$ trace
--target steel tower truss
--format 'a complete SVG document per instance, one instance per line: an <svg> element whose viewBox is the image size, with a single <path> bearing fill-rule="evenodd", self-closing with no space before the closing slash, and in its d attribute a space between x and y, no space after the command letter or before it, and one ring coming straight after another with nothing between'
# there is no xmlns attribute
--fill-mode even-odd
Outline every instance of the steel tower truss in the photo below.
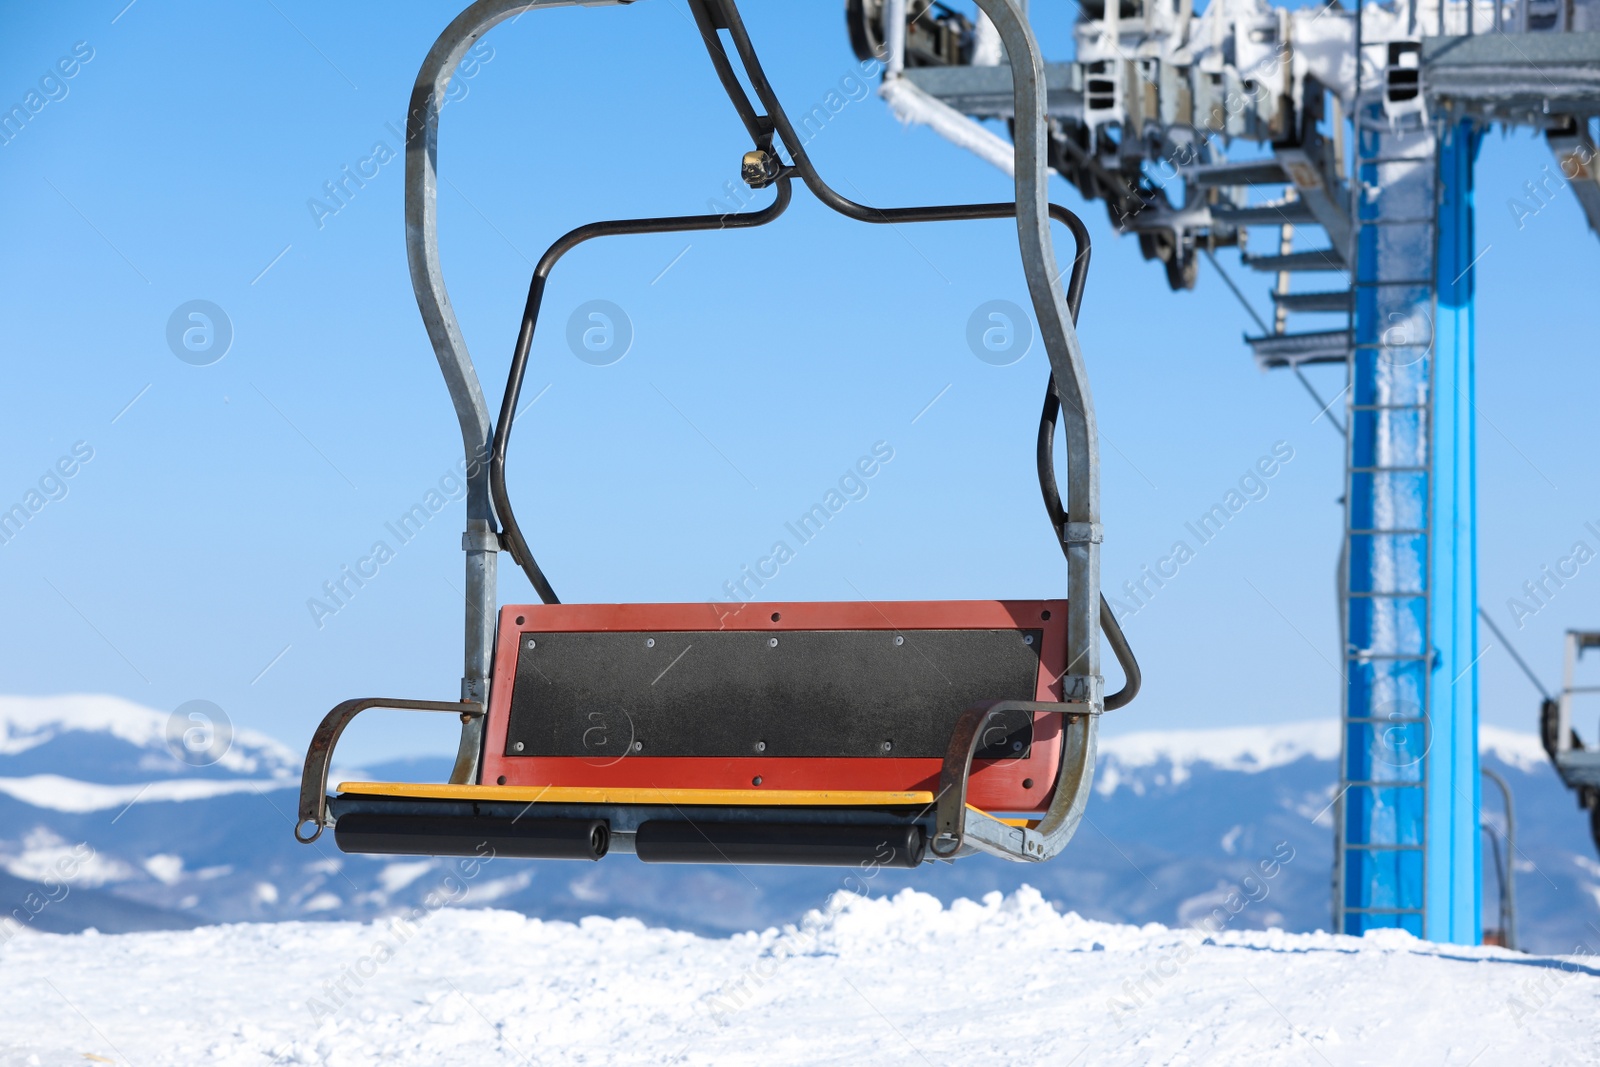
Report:
<svg viewBox="0 0 1600 1067"><path fill-rule="evenodd" d="M1333 4L1287 11L1258 0L1213 0L1197 15L1190 0L1085 1L1075 32L1076 60L1046 66L1052 166L1087 198L1104 200L1115 227L1138 238L1145 257L1161 261L1172 289L1193 287L1200 256L1237 246L1247 267L1271 275L1274 316L1246 339L1260 368L1289 368L1316 395L1304 365L1343 365L1347 386L1325 406L1344 408L1346 459L1341 625L1344 636L1343 749L1335 812L1334 921L1342 933L1394 926L1439 941L1474 943L1479 939L1475 462L1473 164L1482 135L1494 123L1542 129L1592 229L1600 233L1600 168L1593 122L1600 113L1600 0L1417 0L1364 6L1360 17ZM1010 80L987 24L926 0L848 0L857 52L888 56L883 95L895 111L1002 165L1011 148L981 119L1009 120Z"/></svg>

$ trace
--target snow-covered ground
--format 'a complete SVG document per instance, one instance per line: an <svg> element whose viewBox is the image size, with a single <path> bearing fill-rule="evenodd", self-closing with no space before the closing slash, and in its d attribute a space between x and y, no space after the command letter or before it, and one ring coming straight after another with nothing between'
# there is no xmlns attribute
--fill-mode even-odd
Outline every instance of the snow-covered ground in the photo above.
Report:
<svg viewBox="0 0 1600 1067"><path fill-rule="evenodd" d="M145 1065L732 1064L1232 1064L1535 1065L1593 1062L1600 1035L1600 969L1593 960L1523 956L1497 949L1431 945L1392 931L1362 939L1316 934L1132 927L1058 914L1035 891L944 905L909 889L887 899L838 894L796 927L718 940L644 926L633 919L545 922L508 912L443 907L378 925L349 923L242 924L168 933L17 936L0 951L0 1067L111 1062ZM435 902L470 888L470 870L459 885L441 884Z"/></svg>

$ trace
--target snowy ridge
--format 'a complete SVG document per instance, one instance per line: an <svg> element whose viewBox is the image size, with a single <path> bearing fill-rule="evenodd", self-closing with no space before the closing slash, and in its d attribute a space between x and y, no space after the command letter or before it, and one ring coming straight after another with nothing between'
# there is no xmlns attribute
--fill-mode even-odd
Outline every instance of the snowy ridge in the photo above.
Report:
<svg viewBox="0 0 1600 1067"><path fill-rule="evenodd" d="M1189 778L1195 766L1252 774L1281 767L1305 758L1322 761L1336 761L1340 751L1339 723L1332 718L1280 724L1198 730L1142 731L1099 738L1099 763L1095 790L1107 796L1125 783L1141 785L1130 772L1152 769L1161 771L1169 784L1179 785ZM1484 724L1480 726L1480 752L1525 773L1534 772L1549 762L1537 735Z"/></svg>
<svg viewBox="0 0 1600 1067"><path fill-rule="evenodd" d="M287 749L246 735L234 744L267 770L244 774L183 763L167 743L164 713L114 699L76 697L50 701L0 700L0 846L0 883L68 881L83 891L50 908L34 928L117 931L167 929L199 923L306 919L364 921L404 911L436 894L456 867L448 860L350 856L297 844L289 833L298 776ZM1337 726L1330 720L1255 728L1132 733L1103 740L1093 823L1062 863L1024 870L973 865L881 872L870 884L876 898L908 886L948 901L1031 882L1055 908L1110 922L1184 922L1209 911L1239 885L1240 871L1286 840L1297 853L1264 901L1228 928L1313 930L1327 924L1328 813L1336 771ZM723 937L791 922L827 901L852 873L820 868L706 869L644 865L620 855L597 865L503 862L472 882L465 906L505 908L549 920L630 916L657 927ZM1543 829L1521 845L1543 876L1521 879L1519 928L1527 946L1561 951L1593 936L1587 922L1600 920L1587 825L1528 734L1485 729L1484 762L1507 772L1520 820ZM377 767L377 778L437 780L449 763L441 758L415 768ZM19 906L30 888L13 885L0 913ZM339 768L330 780L375 780L360 770ZM830 938L846 938L854 918L831 925Z"/></svg>
<svg viewBox="0 0 1600 1067"><path fill-rule="evenodd" d="M66 734L77 732L109 735L138 748L168 753L167 734L170 715L118 697L101 694L65 694L45 697L0 696L0 756L19 755ZM278 740L253 730L234 729L231 745L215 765L238 774L264 774L273 778L296 774L302 758Z"/></svg>
<svg viewBox="0 0 1600 1067"><path fill-rule="evenodd" d="M1195 764L1222 770L1255 773L1287 765L1303 758L1331 761L1339 756L1338 720L1327 719L1271 725L1194 730L1143 731L1100 738L1096 790L1106 796L1131 779L1128 772L1150 768L1163 769L1172 786L1187 781Z"/></svg>
<svg viewBox="0 0 1600 1067"><path fill-rule="evenodd" d="M1100 738L1100 754L1112 756L1125 767L1149 766L1164 760L1178 766L1204 762L1225 770L1260 771L1287 764L1301 758L1336 759L1339 749L1337 719L1323 719L1291 723L1198 730L1145 731Z"/></svg>
<svg viewBox="0 0 1600 1067"><path fill-rule="evenodd" d="M1485 724L1479 724L1479 743L1480 755L1492 755L1501 762L1526 773L1549 765L1549 758L1539 737L1532 733L1525 733Z"/></svg>
<svg viewBox="0 0 1600 1067"><path fill-rule="evenodd" d="M1367 937L1118 925L1057 912L1032 888L944 905L912 889L874 898L835 893L797 925L713 940L623 919L542 921L507 912L424 907L380 923L243 923L178 933L17 937L0 947L0 1064L67 1064L90 1058L159 1065L516 1063L644 1064L989 1063L1225 1063L1250 1067L1299 1063L1466 1063L1528 1067L1567 1062L1600 1039L1600 979L1591 965L1486 948L1431 945L1394 930ZM150 989L182 990L181 1010L151 1010Z"/></svg>

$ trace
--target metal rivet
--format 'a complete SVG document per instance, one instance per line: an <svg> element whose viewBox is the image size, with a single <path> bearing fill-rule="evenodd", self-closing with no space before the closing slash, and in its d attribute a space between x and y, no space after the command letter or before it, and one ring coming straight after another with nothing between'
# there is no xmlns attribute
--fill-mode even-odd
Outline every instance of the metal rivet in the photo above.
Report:
<svg viewBox="0 0 1600 1067"><path fill-rule="evenodd" d="M1023 747L1023 743L1019 741L1014 741L1011 746L1013 751L1021 751Z"/></svg>
<svg viewBox="0 0 1600 1067"><path fill-rule="evenodd" d="M1025 778L1022 783L1023 789L1029 789L1033 788L1033 780L1030 778Z"/></svg>
<svg viewBox="0 0 1600 1067"><path fill-rule="evenodd" d="M881 743L881 751L888 752L892 750L893 744L891 740L886 740Z"/></svg>
<svg viewBox="0 0 1600 1067"><path fill-rule="evenodd" d="M752 780L752 784L758 787L762 785L763 780L761 776L755 776Z"/></svg>
<svg viewBox="0 0 1600 1067"><path fill-rule="evenodd" d="M655 643L654 638L648 638L646 642L647 647L654 647Z"/></svg>
<svg viewBox="0 0 1600 1067"><path fill-rule="evenodd" d="M502 775L497 777L497 784L502 785L502 786L506 784L507 780L506 776Z"/></svg>
<svg viewBox="0 0 1600 1067"><path fill-rule="evenodd" d="M778 644L778 640L775 636L771 638L769 638L768 643L769 647L776 647Z"/></svg>
<svg viewBox="0 0 1600 1067"><path fill-rule="evenodd" d="M532 649L536 648L536 641L529 639L526 646L528 649Z"/></svg>
<svg viewBox="0 0 1600 1067"><path fill-rule="evenodd" d="M900 646L904 644L904 637L897 635L894 639L894 643L896 646Z"/></svg>
<svg viewBox="0 0 1600 1067"><path fill-rule="evenodd" d="M771 621L775 623L780 621L781 615L778 611L771 614Z"/></svg>
<svg viewBox="0 0 1600 1067"><path fill-rule="evenodd" d="M519 741L515 743L513 747L515 752L522 752L524 749L524 743Z"/></svg>
<svg viewBox="0 0 1600 1067"><path fill-rule="evenodd" d="M634 751L638 751L642 750L643 746L643 742L636 740L632 747Z"/></svg>
<svg viewBox="0 0 1600 1067"><path fill-rule="evenodd" d="M757 741L754 746L756 752L764 752L766 748L766 745L764 741Z"/></svg>
<svg viewBox="0 0 1600 1067"><path fill-rule="evenodd" d="M1032 634L1026 634L1024 637L1025 644L1032 645L1034 639Z"/></svg>
<svg viewBox="0 0 1600 1067"><path fill-rule="evenodd" d="M522 616L518 616L515 620L515 624L519 626L524 624L526 618Z"/></svg>

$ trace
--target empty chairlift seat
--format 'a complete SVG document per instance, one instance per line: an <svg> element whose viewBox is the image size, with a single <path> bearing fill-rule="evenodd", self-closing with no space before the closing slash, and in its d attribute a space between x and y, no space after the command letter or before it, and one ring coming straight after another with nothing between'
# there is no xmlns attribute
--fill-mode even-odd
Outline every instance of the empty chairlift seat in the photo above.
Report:
<svg viewBox="0 0 1600 1067"><path fill-rule="evenodd" d="M468 464L466 668L461 701L366 698L343 702L324 718L306 756L296 837L311 842L331 824L339 848L355 853L597 860L613 852L632 852L645 862L915 866L981 853L1037 863L1061 851L1082 817L1092 779L1097 717L1132 700L1139 670L1097 587L1100 543L1096 438L1074 323L1088 267L1088 235L1075 215L1045 201L1044 91L1036 44L1010 0L979 0L1006 42L1016 93L1017 200L1010 203L879 209L849 201L822 181L767 81L733 0L689 0L703 46L755 146L740 162L746 184L775 192L769 206L749 212L594 223L556 239L535 268L498 420L493 424L440 279L435 222L437 105L465 48L497 22L549 1L476 3L452 23L430 51L413 92L407 151L407 243L418 300L467 441L491 443ZM509 443L547 278L566 251L593 238L691 230L733 230L772 223L787 209L796 179L832 209L869 224L1013 218L1050 368L1035 458L1047 515L1068 562L1068 599L861 603L562 605L518 526L504 476ZM356 715L373 708L458 715L463 728L455 768L447 784L343 782L330 793L329 769L338 739ZM503 553L520 566L542 603L494 608L495 564ZM1127 677L1122 691L1105 697L1098 664L1102 632ZM1051 220L1068 227L1076 247L1066 288L1052 250ZM1067 505L1057 485L1052 451L1059 423L1067 442ZM725 32L758 99L750 101L724 42Z"/></svg>

